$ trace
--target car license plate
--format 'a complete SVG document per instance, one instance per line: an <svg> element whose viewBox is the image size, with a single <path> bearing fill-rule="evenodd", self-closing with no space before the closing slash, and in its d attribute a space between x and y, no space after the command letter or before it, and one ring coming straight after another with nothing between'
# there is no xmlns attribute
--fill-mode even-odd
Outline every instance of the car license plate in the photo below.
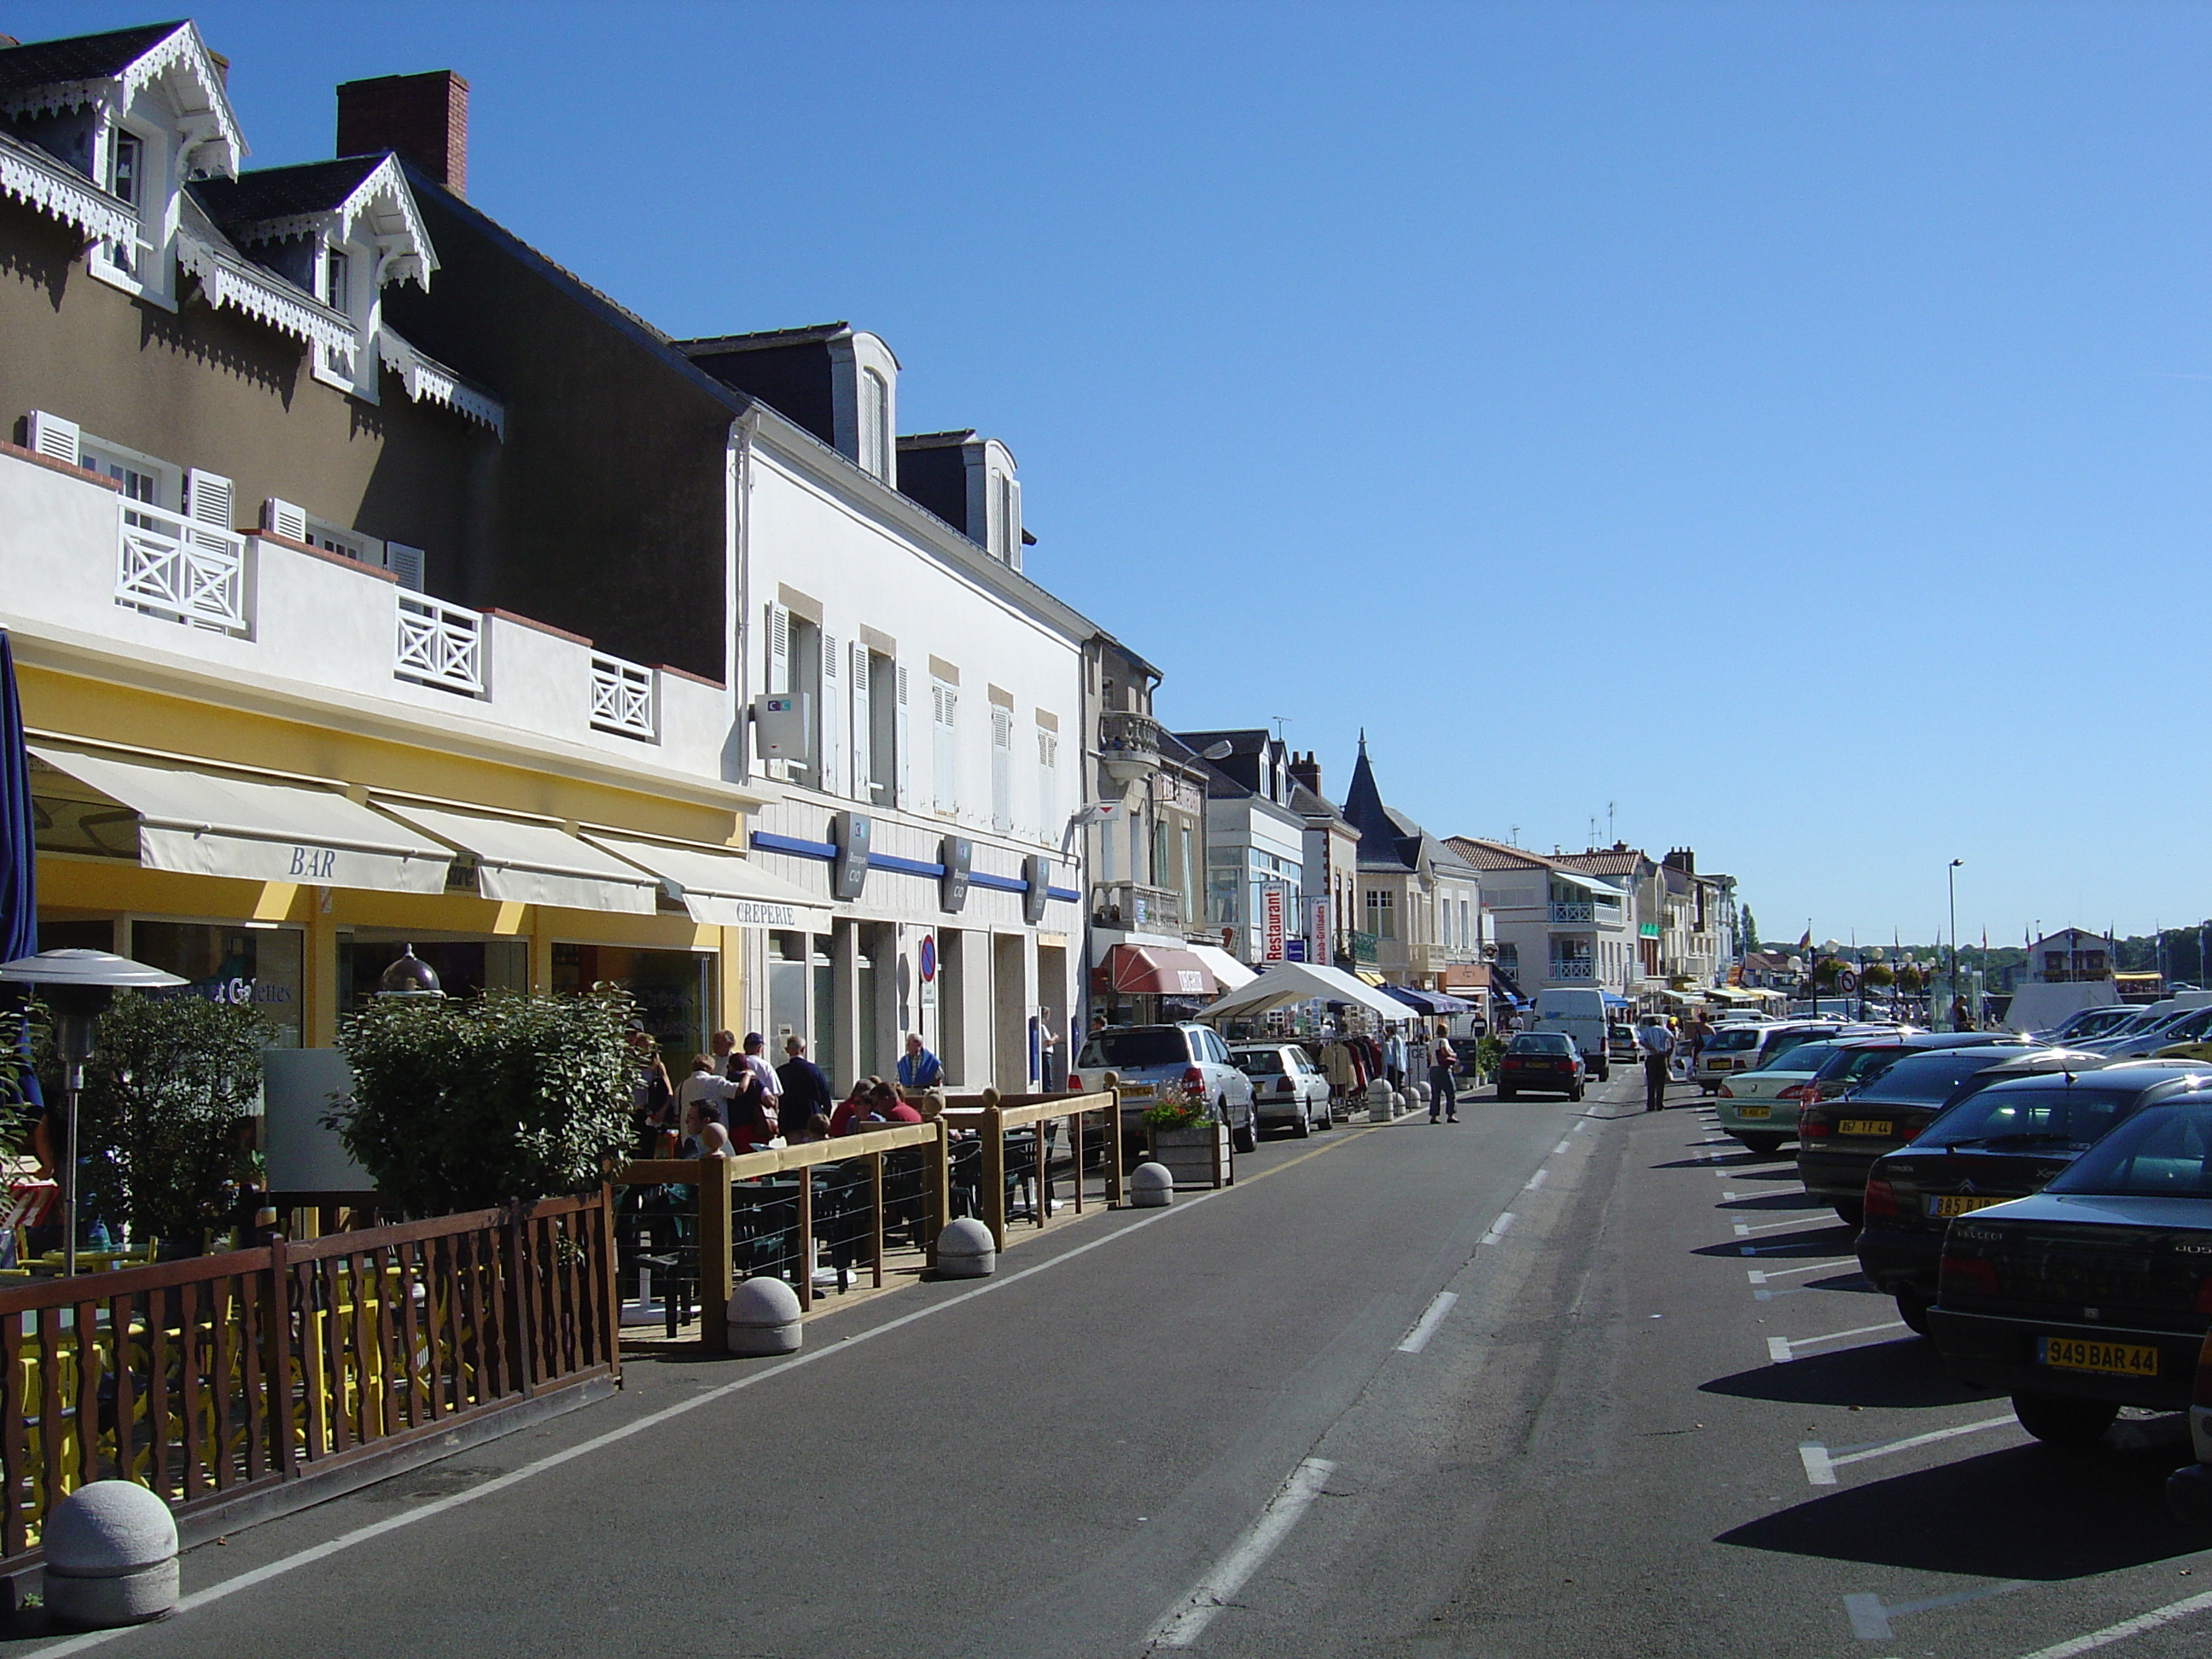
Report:
<svg viewBox="0 0 2212 1659"><path fill-rule="evenodd" d="M2155 1346L2065 1337L2045 1336L2037 1339L2037 1359L2039 1364L2055 1368L2141 1377L2155 1377L2158 1374L2158 1351Z"/></svg>
<svg viewBox="0 0 2212 1659"><path fill-rule="evenodd" d="M1124 1098L1151 1098L1155 1093L1155 1085L1148 1082L1132 1082L1120 1085L1120 1094Z"/></svg>
<svg viewBox="0 0 2212 1659"><path fill-rule="evenodd" d="M1731 1059L1722 1058L1707 1061L1708 1068L1713 1071L1729 1071L1734 1069L1736 1062Z"/></svg>
<svg viewBox="0 0 2212 1659"><path fill-rule="evenodd" d="M1892 1133L1893 1125L1889 1120L1844 1119L1838 1123L1838 1132L1845 1135L1886 1137Z"/></svg>
<svg viewBox="0 0 2212 1659"><path fill-rule="evenodd" d="M1945 1195L1930 1195L1925 1199L1925 1213L1931 1218L1953 1218L2006 1201L1999 1198L1956 1194Z"/></svg>
<svg viewBox="0 0 2212 1659"><path fill-rule="evenodd" d="M1765 1105L1747 1105L1737 1108L1737 1116L1747 1120L1764 1120L1770 1116L1771 1109Z"/></svg>

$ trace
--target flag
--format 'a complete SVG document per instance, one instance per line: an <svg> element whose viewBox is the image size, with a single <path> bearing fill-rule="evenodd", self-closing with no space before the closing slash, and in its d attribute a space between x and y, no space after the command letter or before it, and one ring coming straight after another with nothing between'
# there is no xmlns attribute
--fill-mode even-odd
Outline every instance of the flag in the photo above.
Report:
<svg viewBox="0 0 2212 1659"><path fill-rule="evenodd" d="M1800 954L1809 954L1813 942L1809 921L1808 927L1799 944L1797 948Z"/></svg>

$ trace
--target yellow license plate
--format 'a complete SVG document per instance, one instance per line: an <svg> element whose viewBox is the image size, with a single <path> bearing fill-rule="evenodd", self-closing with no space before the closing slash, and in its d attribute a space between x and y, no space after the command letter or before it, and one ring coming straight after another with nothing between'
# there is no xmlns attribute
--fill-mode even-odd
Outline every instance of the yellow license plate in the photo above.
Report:
<svg viewBox="0 0 2212 1659"><path fill-rule="evenodd" d="M1926 1200L1926 1214L1932 1218L1953 1218L2006 1201L1998 1198L1953 1194L1928 1197Z"/></svg>
<svg viewBox="0 0 2212 1659"><path fill-rule="evenodd" d="M1155 1085L1150 1083L1128 1083L1120 1085L1120 1095L1125 1098L1140 1097L1145 1098L1152 1097L1155 1092Z"/></svg>
<svg viewBox="0 0 2212 1659"><path fill-rule="evenodd" d="M2158 1374L2158 1351L2155 1346L2080 1339L2046 1336L2037 1339L2037 1362L2056 1368L2154 1379Z"/></svg>
<svg viewBox="0 0 2212 1659"><path fill-rule="evenodd" d="M1769 1118L1771 1109L1767 1105L1744 1105L1737 1108L1736 1114L1740 1118L1747 1120L1764 1120Z"/></svg>
<svg viewBox="0 0 2212 1659"><path fill-rule="evenodd" d="M1838 1125L1838 1133L1848 1135L1884 1137L1892 1133L1893 1127L1891 1121L1854 1119L1844 1119Z"/></svg>

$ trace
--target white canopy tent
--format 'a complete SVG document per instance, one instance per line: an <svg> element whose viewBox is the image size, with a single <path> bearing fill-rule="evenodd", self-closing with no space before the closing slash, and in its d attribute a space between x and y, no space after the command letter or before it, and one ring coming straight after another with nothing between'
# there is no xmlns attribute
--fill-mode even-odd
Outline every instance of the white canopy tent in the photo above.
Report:
<svg viewBox="0 0 2212 1659"><path fill-rule="evenodd" d="M1338 969L1322 964L1285 963L1273 965L1245 986L1227 994L1198 1015L1209 1023L1226 1017L1255 1015L1288 1005L1315 1000L1340 1002L1364 1008L1389 1022L1408 1023L1419 1017L1415 1010Z"/></svg>

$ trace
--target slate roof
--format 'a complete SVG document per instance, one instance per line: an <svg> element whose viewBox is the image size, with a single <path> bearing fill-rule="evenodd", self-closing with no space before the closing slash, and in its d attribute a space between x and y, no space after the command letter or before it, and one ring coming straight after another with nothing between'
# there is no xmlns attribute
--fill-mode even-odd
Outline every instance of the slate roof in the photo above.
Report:
<svg viewBox="0 0 2212 1659"><path fill-rule="evenodd" d="M713 355L733 351L770 348L833 339L854 331L849 321L842 321L709 337L701 337L672 341L677 349L690 356Z"/></svg>
<svg viewBox="0 0 2212 1659"><path fill-rule="evenodd" d="M189 186L216 223L228 231L267 221L331 211L344 203L386 157L384 153L251 171L234 179L215 179L196 181Z"/></svg>
<svg viewBox="0 0 2212 1659"><path fill-rule="evenodd" d="M0 48L0 94L45 86L114 77L185 25L184 19L106 33Z"/></svg>
<svg viewBox="0 0 2212 1659"><path fill-rule="evenodd" d="M1418 872L1423 865L1472 867L1454 848L1429 834L1417 822L1382 803L1362 737L1352 783L1341 813L1360 836L1358 864L1362 870L1401 873Z"/></svg>

